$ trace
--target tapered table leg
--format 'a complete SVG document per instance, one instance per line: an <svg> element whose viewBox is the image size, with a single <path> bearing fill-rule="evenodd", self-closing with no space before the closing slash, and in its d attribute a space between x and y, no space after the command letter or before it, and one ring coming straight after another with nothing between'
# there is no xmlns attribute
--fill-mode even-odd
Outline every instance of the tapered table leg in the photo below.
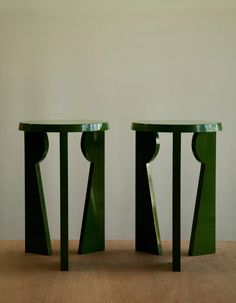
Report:
<svg viewBox="0 0 236 303"><path fill-rule="evenodd" d="M82 225L78 252L82 254L99 251L103 251L105 248L105 178L104 171L105 167L104 164L105 156L104 151L105 135L103 131L98 132L84 132L81 141L81 147L83 154L88 161L90 161L90 166L88 182L85 202Z"/></svg>
<svg viewBox="0 0 236 303"><path fill-rule="evenodd" d="M215 231L215 190L216 168L216 133L212 132L213 133L195 133L193 137L192 148L196 159L201 163L201 167L196 200L194 216L189 250L189 255L198 255L215 253L216 248L215 247L216 238Z"/></svg>
<svg viewBox="0 0 236 303"><path fill-rule="evenodd" d="M36 253L45 255L49 255L52 253L50 239L46 209L43 190L40 169L40 163L46 156L48 149L48 138L46 133L42 132L25 132L25 251L31 253Z"/></svg>
<svg viewBox="0 0 236 303"><path fill-rule="evenodd" d="M136 186L135 184L136 197L135 220L136 218L135 229L135 247L137 251L139 251L157 254L162 254L161 240L160 236L156 204L151 175L149 168L149 163L157 156L159 149L159 138L157 133L153 132L142 132L136 131Z"/></svg>
<svg viewBox="0 0 236 303"><path fill-rule="evenodd" d="M64 132L61 132L60 135L60 223L61 245L61 270L66 272L69 268L68 263L68 133Z"/></svg>
<svg viewBox="0 0 236 303"><path fill-rule="evenodd" d="M173 133L173 188L172 199L173 215L172 219L173 239L172 245L173 245L172 251L173 255L173 271L181 271L181 246L180 242L181 238L181 230L180 213L181 191L181 133Z"/></svg>

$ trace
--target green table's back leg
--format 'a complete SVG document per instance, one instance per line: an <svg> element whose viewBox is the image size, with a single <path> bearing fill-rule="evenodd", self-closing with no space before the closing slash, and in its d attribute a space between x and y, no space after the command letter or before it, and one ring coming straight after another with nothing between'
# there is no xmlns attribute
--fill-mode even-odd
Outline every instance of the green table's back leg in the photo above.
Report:
<svg viewBox="0 0 236 303"><path fill-rule="evenodd" d="M172 193L172 226L173 240L172 245L173 263L172 265L173 271L181 271L181 133L173 133L173 161L172 182L173 186Z"/></svg>
<svg viewBox="0 0 236 303"><path fill-rule="evenodd" d="M195 133L193 137L192 146L193 152L197 160L201 162L201 167L198 188L195 209L192 230L189 251L189 255L197 255L215 253L215 187L216 165L216 133Z"/></svg>
<svg viewBox="0 0 236 303"><path fill-rule="evenodd" d="M159 145L158 134L151 132L142 132L136 131L136 186L135 184L136 192L136 206L135 215L136 219L135 238L135 247L137 251L147 252L157 254L162 254L161 242L155 199L154 190L153 190L151 174L149 168L149 163L155 158L158 153L159 149Z"/></svg>
<svg viewBox="0 0 236 303"><path fill-rule="evenodd" d="M45 203L39 163L45 158L48 150L48 138L46 133L36 132L25 132L25 252L48 255L52 254L48 225Z"/></svg>
<svg viewBox="0 0 236 303"><path fill-rule="evenodd" d="M105 248L105 194L104 168L104 164L105 156L104 147L105 135L103 131L99 131L95 132L87 132L83 133L81 141L81 147L83 154L87 160L91 161L90 168L85 203L80 239L79 247L78 252L81 254L99 251L103 251Z"/></svg>
<svg viewBox="0 0 236 303"><path fill-rule="evenodd" d="M60 253L61 271L66 271L69 269L68 250L68 133L66 132L61 132L60 135L60 233L61 237L60 246Z"/></svg>

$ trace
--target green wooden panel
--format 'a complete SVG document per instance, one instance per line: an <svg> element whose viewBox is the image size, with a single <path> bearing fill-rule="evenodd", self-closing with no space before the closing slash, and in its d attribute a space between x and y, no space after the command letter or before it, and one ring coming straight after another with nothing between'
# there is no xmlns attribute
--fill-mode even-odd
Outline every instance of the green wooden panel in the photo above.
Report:
<svg viewBox="0 0 236 303"><path fill-rule="evenodd" d="M157 254L161 254L162 252L161 242L155 198L149 164L156 156L159 150L159 145L158 134L151 132L147 132L145 133L136 131L136 184L135 186L136 198L135 219L136 217L135 226L135 247L137 251L147 252Z"/></svg>
<svg viewBox="0 0 236 303"><path fill-rule="evenodd" d="M132 125L132 129L137 131L154 132L182 132L180 133L187 132L214 132L222 130L222 126L220 122L209 121L187 120L159 120L155 121L141 121L133 122Z"/></svg>
<svg viewBox="0 0 236 303"><path fill-rule="evenodd" d="M105 136L104 132L85 132L82 136L81 143L81 147L83 154L87 160L91 162L90 166L87 190L81 232L79 247L78 252L81 254L93 252L98 251L103 251L105 248L105 229L104 225L105 215L105 192L104 169L104 163L105 157L104 146Z"/></svg>
<svg viewBox="0 0 236 303"><path fill-rule="evenodd" d="M49 120L45 121L41 120L42 121L28 121L20 122L19 126L19 130L35 132L35 131L40 132L83 132L104 131L108 129L109 128L109 124L107 122L94 120Z"/></svg>
<svg viewBox="0 0 236 303"><path fill-rule="evenodd" d="M194 134L192 144L193 152L197 160L201 163L201 167L196 202L191 236L189 252L189 255L198 255L211 253L215 253L215 189L216 167L216 133L201 133L199 134Z"/></svg>
<svg viewBox="0 0 236 303"><path fill-rule="evenodd" d="M27 252L48 255L52 253L49 233L47 217L42 183L39 163L45 158L48 150L48 141L47 134L35 132L36 133L25 132L25 251Z"/></svg>

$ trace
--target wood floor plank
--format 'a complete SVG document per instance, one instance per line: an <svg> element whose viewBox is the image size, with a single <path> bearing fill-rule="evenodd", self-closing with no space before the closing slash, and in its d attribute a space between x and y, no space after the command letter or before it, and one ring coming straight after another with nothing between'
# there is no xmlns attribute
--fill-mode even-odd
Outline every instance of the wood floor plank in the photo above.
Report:
<svg viewBox="0 0 236 303"><path fill-rule="evenodd" d="M102 302L106 303L135 302L139 303L166 302L197 303L201 302L236 303L236 242L217 242L217 253L213 255L191 257L187 256L188 241L182 241L182 272L172 272L171 257L171 242L163 240L163 256L159 256L134 252L134 241L106 241L106 251L93 254L83 255L77 255L78 241L70 241L70 251L69 258L70 272L59 272L60 266L59 241L53 241L53 256L43 256L24 253L24 241L0 241L0 303L9 303L47 303Z"/></svg>

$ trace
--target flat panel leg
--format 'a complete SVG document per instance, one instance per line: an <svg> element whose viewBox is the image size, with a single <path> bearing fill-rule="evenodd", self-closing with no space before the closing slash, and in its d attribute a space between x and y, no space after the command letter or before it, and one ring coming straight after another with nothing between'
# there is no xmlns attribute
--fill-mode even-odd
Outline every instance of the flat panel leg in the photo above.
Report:
<svg viewBox="0 0 236 303"><path fill-rule="evenodd" d="M48 150L48 138L46 133L36 132L25 132L24 137L25 135L25 251L31 253L36 253L46 255L52 254L48 224L45 203L39 163L45 158Z"/></svg>
<svg viewBox="0 0 236 303"><path fill-rule="evenodd" d="M172 241L173 249L173 271L181 271L181 220L180 213L181 191L181 133L173 133L173 197L172 195L173 204L172 208L173 208L172 226L173 232L173 243Z"/></svg>
<svg viewBox="0 0 236 303"><path fill-rule="evenodd" d="M161 254L162 252L161 243L155 198L150 170L149 167L149 163L155 158L158 153L159 149L159 143L158 134L151 132L142 132L136 131L136 184L135 186L136 196L135 221L136 219L135 228L135 246L137 251L147 252L157 254Z"/></svg>
<svg viewBox="0 0 236 303"><path fill-rule="evenodd" d="M68 261L68 134L63 132L64 133L60 133L60 223L61 245L61 270L66 272L69 268Z"/></svg>
<svg viewBox="0 0 236 303"><path fill-rule="evenodd" d="M104 169L104 164L105 156L104 147L105 135L103 131L99 131L95 132L87 132L83 133L81 141L81 147L83 154L87 160L91 162L90 167L85 203L80 239L78 252L82 254L99 251L103 251L105 248L105 229L104 225L105 217L105 192Z"/></svg>
<svg viewBox="0 0 236 303"><path fill-rule="evenodd" d="M189 251L189 255L198 255L215 253L215 188L216 166L216 133L195 133L192 142L192 146L193 152L197 160L201 163L201 167L194 215L191 236Z"/></svg>

